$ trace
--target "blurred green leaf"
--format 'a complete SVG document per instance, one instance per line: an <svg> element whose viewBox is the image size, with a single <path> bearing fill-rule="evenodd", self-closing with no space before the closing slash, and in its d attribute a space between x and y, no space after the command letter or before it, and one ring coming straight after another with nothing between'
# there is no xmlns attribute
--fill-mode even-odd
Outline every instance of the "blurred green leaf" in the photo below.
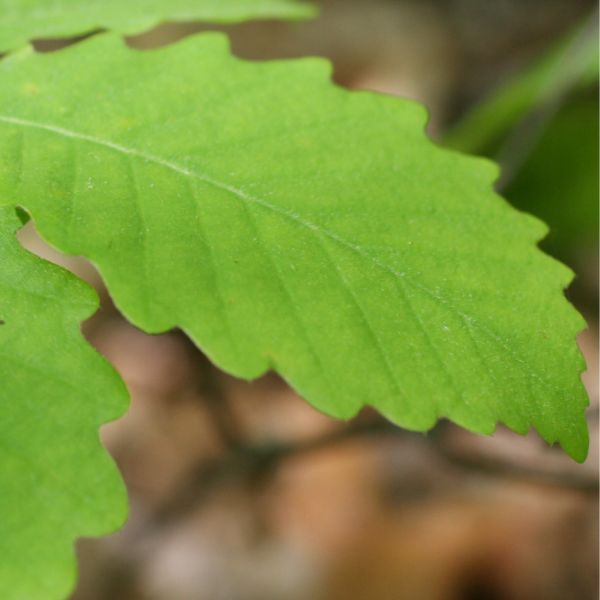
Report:
<svg viewBox="0 0 600 600"><path fill-rule="evenodd" d="M579 93L563 106L545 129L523 165L505 190L505 195L517 207L534 213L544 219L550 227L550 234L543 242L545 249L567 259L579 250L593 250L598 244L599 153L598 148L599 131L598 114L598 98L596 89L587 93Z"/></svg>
<svg viewBox="0 0 600 600"><path fill-rule="evenodd" d="M302 19L315 16L315 6L302 0L0 0L0 52L15 49L26 45L30 40L72 37L103 29L129 34L141 33L164 21L200 21L230 23L253 19Z"/></svg>
<svg viewBox="0 0 600 600"><path fill-rule="evenodd" d="M127 509L124 487L114 465L100 443L97 429L101 424L122 415L127 403L127 394L117 374L83 339L79 330L80 323L97 309L97 299L93 290L69 273L23 250L13 235L22 224L14 209L3 207L0 211L0 379L0 595L3 600L45 599L58 600L67 596L75 580L74 538L81 535L94 536L108 533L122 524Z"/></svg>
<svg viewBox="0 0 600 600"><path fill-rule="evenodd" d="M598 77L598 40L596 23L587 21L551 48L540 58L513 78L492 92L489 97L466 113L444 136L443 142L445 146L465 152L478 153L494 156L498 150L499 145L518 123L532 111L549 103L553 103L574 89L584 89L596 84Z"/></svg>

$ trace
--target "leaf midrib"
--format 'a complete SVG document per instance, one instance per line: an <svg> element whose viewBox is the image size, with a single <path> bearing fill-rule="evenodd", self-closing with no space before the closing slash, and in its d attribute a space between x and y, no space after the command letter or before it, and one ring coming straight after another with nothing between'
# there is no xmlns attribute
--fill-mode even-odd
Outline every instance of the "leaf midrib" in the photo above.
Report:
<svg viewBox="0 0 600 600"><path fill-rule="evenodd" d="M422 284L407 276L405 272L400 273L385 263L365 252L362 248L331 231L312 222L291 211L283 209L229 184L214 178L204 173L198 173L171 161L163 159L155 155L87 134L78 132L51 124L0 114L0 122L47 131L63 137L84 141L107 148L131 157L135 157L158 165L184 176L194 178L223 191L227 192L242 201L258 205L280 216L293 221L311 232L324 235L339 245L351 251L392 275L401 282L406 282L427 295L433 300L460 318L468 331L474 326L509 355L525 374L538 381L548 388L561 392L562 390L538 374L511 348L507 346L498 335L466 313L459 309L446 299ZM424 330L424 335L428 338L428 333ZM423 328L419 318L418 323Z"/></svg>

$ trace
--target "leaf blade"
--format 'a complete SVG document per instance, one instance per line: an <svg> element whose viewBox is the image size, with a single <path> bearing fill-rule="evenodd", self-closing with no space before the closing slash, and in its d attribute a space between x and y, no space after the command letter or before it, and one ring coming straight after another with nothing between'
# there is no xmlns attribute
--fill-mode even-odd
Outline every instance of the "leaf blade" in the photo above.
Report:
<svg viewBox="0 0 600 600"><path fill-rule="evenodd" d="M250 379L273 367L319 410L346 419L367 403L406 428L424 430L444 416L476 432L491 433L499 420L522 434L533 424L548 442L558 442L579 461L586 455L587 433L583 412L588 401L579 376L584 365L573 339L584 323L560 292L571 281L571 272L535 247L546 228L532 217L518 213L491 191L497 168L485 160L466 157L436 147L423 135L425 112L411 102L364 93L349 93L330 84L328 65L317 59L251 64L231 57L222 37L211 33L149 54L128 50L108 35L85 43L75 50L45 57L20 54L0 66L3 143L0 147L0 197L16 197L31 211L42 234L64 251L87 256L99 267L118 306L132 322L151 333L181 326L222 369ZM14 137L27 136L23 175L15 187ZM68 184L74 143L85 180ZM73 69L83 73L77 98L62 82ZM91 115L78 108L83 97L95 98ZM50 85L42 77L51 62L56 78ZM26 83L37 85L38 93L28 96Z"/></svg>
<svg viewBox="0 0 600 600"><path fill-rule="evenodd" d="M13 208L1 207L0 212L0 318L0 378L2 382L2 401L0 405L0 550L0 586L4 599L39 598L59 599L67 595L75 580L74 538L82 535L93 536L105 534L121 526L125 518L127 501L123 485L115 466L101 445L98 435L99 425L121 415L127 402L127 394L117 375L81 337L78 323L97 308L97 299L92 289L69 273L26 252L17 242L13 233L22 226Z"/></svg>

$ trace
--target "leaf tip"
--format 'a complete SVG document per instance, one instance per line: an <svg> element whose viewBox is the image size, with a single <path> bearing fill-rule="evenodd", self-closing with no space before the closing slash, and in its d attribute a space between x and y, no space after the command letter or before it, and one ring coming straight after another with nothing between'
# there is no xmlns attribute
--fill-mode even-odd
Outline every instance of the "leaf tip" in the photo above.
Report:
<svg viewBox="0 0 600 600"><path fill-rule="evenodd" d="M583 414L572 432L558 440L561 447L575 462L581 464L586 461L589 451L589 446L590 442L589 435L589 431L587 421Z"/></svg>

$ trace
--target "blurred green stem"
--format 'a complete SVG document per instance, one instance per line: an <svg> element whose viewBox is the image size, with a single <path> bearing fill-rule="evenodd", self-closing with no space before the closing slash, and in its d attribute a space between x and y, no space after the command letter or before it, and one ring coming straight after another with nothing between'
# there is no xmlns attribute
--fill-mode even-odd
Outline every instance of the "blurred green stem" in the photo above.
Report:
<svg viewBox="0 0 600 600"><path fill-rule="evenodd" d="M547 125L573 91L587 87L598 80L598 14L596 10L586 20L539 59L473 109L445 134L441 142L448 147L468 153L483 154L492 157L502 165L503 173L497 187L502 188L512 180L526 160Z"/></svg>

